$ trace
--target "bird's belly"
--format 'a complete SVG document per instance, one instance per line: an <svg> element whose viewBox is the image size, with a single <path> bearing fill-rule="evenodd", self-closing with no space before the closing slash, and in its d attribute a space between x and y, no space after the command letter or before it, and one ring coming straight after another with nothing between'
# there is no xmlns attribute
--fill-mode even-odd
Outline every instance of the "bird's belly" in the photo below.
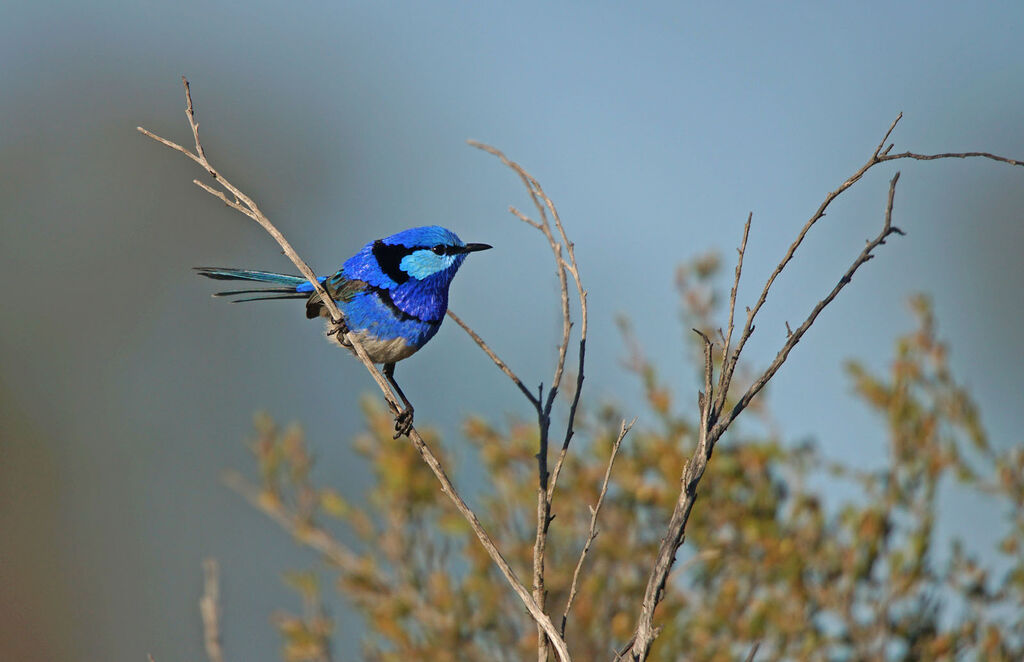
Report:
<svg viewBox="0 0 1024 662"><path fill-rule="evenodd" d="M380 291L371 289L359 293L349 299L338 302L350 330L358 339L374 363L393 363L409 357L424 345L437 332L441 321L433 322L416 318L396 307L388 294L385 298ZM341 340L337 335L329 336L341 345ZM328 332L332 325L328 322Z"/></svg>
<svg viewBox="0 0 1024 662"><path fill-rule="evenodd" d="M393 363L409 357L420 348L401 337L389 339L381 339L364 330L351 332L366 351L371 361L375 363ZM327 334L328 339L354 352L350 346L342 343L341 334ZM327 327L328 333L332 326L328 321Z"/></svg>

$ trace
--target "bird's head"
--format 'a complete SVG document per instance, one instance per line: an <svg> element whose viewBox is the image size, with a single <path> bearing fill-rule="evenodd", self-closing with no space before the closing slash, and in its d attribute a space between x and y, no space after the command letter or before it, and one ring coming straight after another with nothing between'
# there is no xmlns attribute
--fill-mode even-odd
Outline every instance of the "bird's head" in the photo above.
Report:
<svg viewBox="0 0 1024 662"><path fill-rule="evenodd" d="M431 281L446 288L469 253L489 249L491 245L475 243L465 244L451 231L439 226L425 226L411 228L368 244L354 259L356 264L346 264L346 275L366 281L376 286L392 288L410 281Z"/></svg>

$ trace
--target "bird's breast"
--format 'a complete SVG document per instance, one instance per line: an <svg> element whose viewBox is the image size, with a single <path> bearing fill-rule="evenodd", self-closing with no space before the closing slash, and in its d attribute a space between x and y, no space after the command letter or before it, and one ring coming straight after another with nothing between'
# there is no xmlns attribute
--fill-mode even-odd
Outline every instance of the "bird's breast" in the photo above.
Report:
<svg viewBox="0 0 1024 662"><path fill-rule="evenodd" d="M390 362L407 357L424 345L436 332L440 326L443 316L439 319L423 319L408 313L398 307L390 296L390 291L369 287L348 299L337 303L345 316L350 330L366 339L363 343L369 353L371 344L379 358L374 358L374 362Z"/></svg>

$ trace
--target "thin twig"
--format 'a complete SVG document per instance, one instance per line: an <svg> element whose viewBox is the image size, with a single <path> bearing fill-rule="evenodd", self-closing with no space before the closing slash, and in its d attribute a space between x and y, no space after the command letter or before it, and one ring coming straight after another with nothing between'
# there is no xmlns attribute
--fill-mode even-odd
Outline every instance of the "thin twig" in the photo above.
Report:
<svg viewBox="0 0 1024 662"><path fill-rule="evenodd" d="M508 366L487 344L475 331L449 308L446 314L461 327L488 356L503 373L510 378L528 400L536 407L540 407L540 402L523 383L520 379Z"/></svg>
<svg viewBox="0 0 1024 662"><path fill-rule="evenodd" d="M236 201L229 200L225 194L221 191L216 190L207 184L197 179L193 179L193 183L200 188L223 201L227 206L248 216L255 219L255 215L251 212L243 205Z"/></svg>
<svg viewBox="0 0 1024 662"><path fill-rule="evenodd" d="M744 225L743 234L740 246L737 250L738 256L733 283L730 294L727 330L724 338L721 358L723 367L729 359L730 349L734 328L734 316L737 294L742 272L743 263L752 220L752 212L748 212L748 217ZM724 369L720 373L719 388L719 397L724 404L727 394L724 389L726 374ZM716 416L720 408L716 399L713 415Z"/></svg>
<svg viewBox="0 0 1024 662"><path fill-rule="evenodd" d="M692 329L704 340L705 368L705 388L703 393L699 394L699 409L701 426L700 441L698 449L701 453L710 456L710 452L707 446L709 429L711 424L711 413L713 409L714 397L713 388L713 344L707 335L697 329Z"/></svg>
<svg viewBox="0 0 1024 662"><path fill-rule="evenodd" d="M570 407L565 436L550 479L547 491L547 499L550 504L553 500L555 488L572 439L574 435L574 425L584 377L583 365L585 360L585 337L582 336L579 347L579 369L577 373L576 387Z"/></svg>
<svg viewBox="0 0 1024 662"><path fill-rule="evenodd" d="M985 152L966 152L954 153L950 152L935 154L921 154L909 152L904 152L895 154L887 154L883 155L878 158L879 162L883 162L901 159L926 160L931 160L955 158L961 159L968 158L983 158L1015 166L1024 166L1024 161L1012 159Z"/></svg>
<svg viewBox="0 0 1024 662"><path fill-rule="evenodd" d="M517 208L513 206L510 206L508 211L523 222L539 230L542 228L541 223L535 221Z"/></svg>
<svg viewBox="0 0 1024 662"><path fill-rule="evenodd" d="M398 414L401 408L395 395L381 373L371 361L360 343L343 325L344 319L338 308L309 267L300 257L280 232L259 209L255 202L227 180L212 166L201 148L188 81L182 76L186 99L186 114L197 145L196 153L192 153L183 147L139 127L140 132L177 151L181 152L206 169L212 178L249 210L245 213L259 223L274 239L319 295L332 321L339 329L379 386L393 413ZM554 646L560 660L566 662L570 660L568 649L551 620L519 580L474 513L458 493L434 453L427 445L413 426L407 435L439 482L442 491L453 503L469 524L480 542L541 629Z"/></svg>
<svg viewBox="0 0 1024 662"><path fill-rule="evenodd" d="M716 429L721 429L718 437L760 391L783 364L791 351L810 327L824 308L833 301L842 289L850 283L855 272L865 263L874 257L873 252L877 247L885 243L886 238L893 234L904 235L903 231L891 223L895 189L901 173L896 172L890 182L883 227L877 236L866 244L864 248L827 296L817 303L803 323L789 334L784 344L773 361L739 399L727 416L716 424Z"/></svg>
<svg viewBox="0 0 1024 662"><path fill-rule="evenodd" d="M697 447L683 468L681 481L683 485L665 537L662 538L654 568L647 583L636 630L630 647L621 651L631 653L633 659L645 659L658 631L653 624L653 613L663 596L666 581L675 559L675 554L682 542L686 523L696 498L696 488L713 451L716 439L710 437L710 417L714 402L712 393L713 373L713 345L709 338L699 330L693 329L704 341L705 364L704 391L699 393L698 402L700 425Z"/></svg>
<svg viewBox="0 0 1024 662"><path fill-rule="evenodd" d="M771 286L791 260L811 228L823 217L830 204L840 195L863 177L868 170L880 163L905 158L920 160L980 157L1020 167L1024 162L983 152L948 153L925 155L909 152L890 154L893 145L885 146L901 117L901 113L892 123L867 162L836 189L828 194L815 212L800 230L796 238L767 280L755 305L747 310L747 318L735 348L730 348L732 322L726 337L718 393L709 419L706 397L701 404L701 438L695 451L683 468L680 492L646 587L634 635L628 644L618 652L617 657L628 655L632 660L646 660L657 631L653 626L653 613L663 596L664 588L678 549L685 537L685 528L697 494L697 486L703 475L714 446L735 419L776 373L795 346L821 313L850 281L857 270L873 257L873 251L892 234L903 234L901 230L890 223L898 172L890 182L883 228L877 236L866 245L829 294L815 306L802 324L794 330L787 329L787 337L777 356L738 400L728 414L723 413L732 378L743 349L754 329L754 320L767 299ZM734 292L738 284L749 225L748 217L734 283ZM730 305L730 320L735 306L734 300ZM706 366L706 394L708 370Z"/></svg>
<svg viewBox="0 0 1024 662"><path fill-rule="evenodd" d="M703 476L717 441L735 418L775 373L786 359L789 353L819 314L851 279L854 272L871 258L871 251L881 245L890 234L903 232L891 225L892 203L898 173L891 182L885 222L878 236L868 244L826 298L818 303L804 323L790 336L772 364L739 400L727 416L722 417L708 430L707 399L702 397L700 438L696 449L684 467L682 474L682 487L647 584L633 641L628 650L633 660L645 660L656 635L653 623L653 615L664 594L664 589L678 549L685 539L685 529L689 516L697 497L697 487ZM707 388L709 369L706 362L705 383ZM709 341L705 338L707 356Z"/></svg>
<svg viewBox="0 0 1024 662"><path fill-rule="evenodd" d="M527 396L536 409L539 432L538 454L537 520L533 559L533 597L543 610L547 595L544 586L546 544L549 526L552 520L551 505L555 485L573 435L575 419L583 383L588 317L585 291L582 284L572 242L568 238L556 207L537 180L520 165L492 146L470 140L468 144L497 157L517 174L525 187L538 213L539 220L534 220L515 207L510 207L509 211L523 222L540 231L548 241L555 263L560 292L560 300L563 324L554 373L545 398L542 388L537 397ZM582 320L576 388L570 407L566 433L553 473L548 470L549 440L552 409L564 374L572 326L567 273L572 276L577 290ZM538 661L543 662L549 656L545 634L538 629Z"/></svg>
<svg viewBox="0 0 1024 662"><path fill-rule="evenodd" d="M199 607L203 625L205 648L209 662L224 662L220 629L220 603L219 566L217 560L209 557L203 561L204 581L204 592L199 601Z"/></svg>
<svg viewBox="0 0 1024 662"><path fill-rule="evenodd" d="M215 189L196 180L195 183L230 206L253 219L271 235L303 276L309 281L327 310L333 324L337 325L343 322L342 314L308 265L297 253L287 240L262 212L251 198L229 182L208 160L200 141L188 80L183 75L182 82L186 99L186 114L196 145L196 154L180 145L156 135L140 126L136 130L160 143L184 154L204 168L217 183L233 195L237 202L233 203L217 193ZM379 370L373 365L361 344L352 334L345 333L345 338L383 392L393 413L399 413L401 408L395 395Z"/></svg>
<svg viewBox="0 0 1024 662"><path fill-rule="evenodd" d="M575 255L575 246L568 238L556 210L551 204L550 208L569 259L564 265L572 276L576 286L580 309L581 322L576 387L570 407L566 430L561 450L553 471L548 489L547 498L550 503L553 499L555 489L574 431L575 419L582 391L588 329L588 323L587 292L583 287Z"/></svg>
<svg viewBox="0 0 1024 662"><path fill-rule="evenodd" d="M596 504L591 507L591 519L588 534L573 574L569 593L561 620L560 632L564 638L567 620L577 593L580 573L585 560L591 546L598 534L597 524L598 516L606 494L613 466L623 439L637 421L636 417L627 424L623 419L617 437L613 445Z"/></svg>
<svg viewBox="0 0 1024 662"><path fill-rule="evenodd" d="M536 179L531 175L518 163L510 159L500 150L492 146L473 140L467 140L468 144L497 157L520 177L540 217L540 221L534 221L514 207L510 208L511 213L542 232L548 241L555 259L557 276L559 281L563 319L563 332L554 374L549 389L548 399L552 400L559 387L564 368L568 347L571 322L569 315L568 285L565 267L567 263L562 257L562 245L555 238L548 215L549 209L561 234L565 236L555 206ZM566 250L571 245L566 239Z"/></svg>
<svg viewBox="0 0 1024 662"><path fill-rule="evenodd" d="M738 358L753 332L755 318L763 306L775 281L792 259L813 226L824 216L827 209L833 201L863 177L870 168L888 158L880 156L880 151L902 117L901 112L890 126L867 162L836 189L828 193L825 198L814 213L803 226L783 257L768 278L755 305L747 311L747 318L736 347L723 366L723 385L731 382ZM725 393L720 390L716 409L724 407Z"/></svg>
<svg viewBox="0 0 1024 662"><path fill-rule="evenodd" d="M927 155L907 151L896 154L888 154L891 145L883 150L886 143L903 116L900 112L890 126L867 162L836 189L828 194L815 212L802 228L782 259L766 282L759 298L752 309L748 310L747 320L736 348L723 367L723 383L730 381L740 353L754 329L754 319L766 301L770 289L775 280L792 258L811 228L823 217L830 204L845 191L862 178L865 173L873 167L881 163L902 159L925 160L977 158L983 158L1015 166L1024 166L1024 161L1000 156L986 152L950 152ZM719 412L723 408L726 394L720 390L717 404Z"/></svg>

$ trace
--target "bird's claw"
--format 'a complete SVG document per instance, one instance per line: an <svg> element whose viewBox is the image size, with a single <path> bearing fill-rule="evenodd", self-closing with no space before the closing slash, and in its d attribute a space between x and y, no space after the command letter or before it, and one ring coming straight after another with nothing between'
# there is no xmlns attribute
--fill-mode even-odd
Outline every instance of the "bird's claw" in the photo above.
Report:
<svg viewBox="0 0 1024 662"><path fill-rule="evenodd" d="M395 433L393 438L396 439L402 436L407 436L412 428L413 420L413 408L410 406L398 414L395 418Z"/></svg>
<svg viewBox="0 0 1024 662"><path fill-rule="evenodd" d="M340 320L331 324L331 328L327 332L328 337L336 335L341 339L348 333L348 328L344 320Z"/></svg>

